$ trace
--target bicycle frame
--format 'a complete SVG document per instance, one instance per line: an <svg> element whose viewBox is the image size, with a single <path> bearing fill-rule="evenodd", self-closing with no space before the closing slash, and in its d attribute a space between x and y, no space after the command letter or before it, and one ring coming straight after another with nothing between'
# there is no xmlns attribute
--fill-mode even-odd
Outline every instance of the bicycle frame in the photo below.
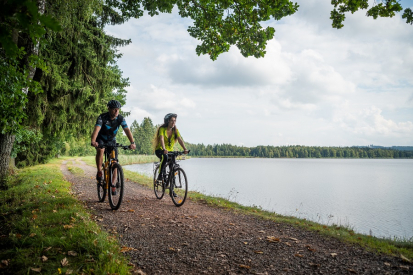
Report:
<svg viewBox="0 0 413 275"><path fill-rule="evenodd" d="M105 144L98 147L100 148L104 148L105 149L104 156L103 168L104 172L105 190L106 188L108 191L110 179L109 178L110 176L108 172L111 166L114 162L118 162L118 160L116 152L116 148L120 147L121 148L126 149L124 150L128 149L128 146L126 146L116 143L116 145L109 145Z"/></svg>
<svg viewBox="0 0 413 275"><path fill-rule="evenodd" d="M116 152L115 147L106 147L105 150L104 157L105 155L104 168L104 173L105 185L105 189L107 189L108 191L109 185L108 187L110 181L109 177L110 177L109 172L108 172L113 162L118 162L118 160L116 157Z"/></svg>

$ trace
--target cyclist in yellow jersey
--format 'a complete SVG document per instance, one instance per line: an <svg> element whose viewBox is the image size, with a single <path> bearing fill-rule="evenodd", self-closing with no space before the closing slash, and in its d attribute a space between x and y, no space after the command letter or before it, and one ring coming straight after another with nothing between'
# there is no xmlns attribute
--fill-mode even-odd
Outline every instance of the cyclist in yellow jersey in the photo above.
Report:
<svg viewBox="0 0 413 275"><path fill-rule="evenodd" d="M177 140L184 150L185 155L189 152L186 148L183 140L176 126L176 122L177 114L168 113L164 118L164 124L159 127L156 134L155 139L155 153L158 158L160 158L161 165L160 170L161 168L161 173L159 173L159 181L164 176L165 172L165 164L168 160L168 151L173 151L173 146Z"/></svg>

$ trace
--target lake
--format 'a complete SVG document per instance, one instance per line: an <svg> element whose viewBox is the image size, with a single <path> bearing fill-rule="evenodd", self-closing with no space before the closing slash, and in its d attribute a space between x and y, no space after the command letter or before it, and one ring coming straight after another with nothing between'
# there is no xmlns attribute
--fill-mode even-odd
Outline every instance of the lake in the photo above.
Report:
<svg viewBox="0 0 413 275"><path fill-rule="evenodd" d="M324 224L334 224L350 226L357 232L382 237L413 238L413 160L403 159L277 159L255 158L192 158L180 162L181 167L186 171L190 190L197 191L204 194L218 196L248 206L258 206L266 210L273 211L280 214L304 218ZM129 170L152 176L153 163L124 166Z"/></svg>

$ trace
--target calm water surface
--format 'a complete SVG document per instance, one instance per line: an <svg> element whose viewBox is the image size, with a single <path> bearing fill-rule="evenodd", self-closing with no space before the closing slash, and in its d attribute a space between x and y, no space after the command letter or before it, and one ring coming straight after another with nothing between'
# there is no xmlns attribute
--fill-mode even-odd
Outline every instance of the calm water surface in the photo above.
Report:
<svg viewBox="0 0 413 275"><path fill-rule="evenodd" d="M247 206L255 205L276 213L310 219L325 224L337 224L351 226L355 231L380 237L390 237L413 238L413 160L377 159L248 159L235 159L193 158L180 163L187 173L190 189L209 195L220 196ZM135 171L152 176L153 163L124 166L127 170Z"/></svg>

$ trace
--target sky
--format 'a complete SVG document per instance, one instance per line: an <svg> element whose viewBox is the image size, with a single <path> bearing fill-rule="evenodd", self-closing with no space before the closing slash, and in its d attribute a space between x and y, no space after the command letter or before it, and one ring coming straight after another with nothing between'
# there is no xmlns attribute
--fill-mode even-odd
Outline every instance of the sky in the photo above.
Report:
<svg viewBox="0 0 413 275"><path fill-rule="evenodd" d="M413 25L408 24L398 15L392 18L380 18L376 20L365 16L365 11L347 15L341 30L331 28L330 12L333 8L328 0L300 0L298 12L281 20L263 22L263 26L269 25L275 28L275 36L267 45L265 58L243 57L236 46L231 47L230 51L220 55L216 61L210 60L209 56L197 56L195 49L201 42L191 37L187 31L193 20L181 18L177 12L151 17L147 15L121 25L107 27L105 32L116 37L133 40L131 44L118 49L124 56L117 62L124 76L130 79L126 105L121 109L132 113L125 119L129 125L135 120L141 123L144 117L150 117L154 124L161 124L166 113L178 113L177 126L185 141L192 143L219 144L223 143L250 147L261 145L351 146L356 145L413 146ZM403 7L413 7L413 0L403 0Z"/></svg>

